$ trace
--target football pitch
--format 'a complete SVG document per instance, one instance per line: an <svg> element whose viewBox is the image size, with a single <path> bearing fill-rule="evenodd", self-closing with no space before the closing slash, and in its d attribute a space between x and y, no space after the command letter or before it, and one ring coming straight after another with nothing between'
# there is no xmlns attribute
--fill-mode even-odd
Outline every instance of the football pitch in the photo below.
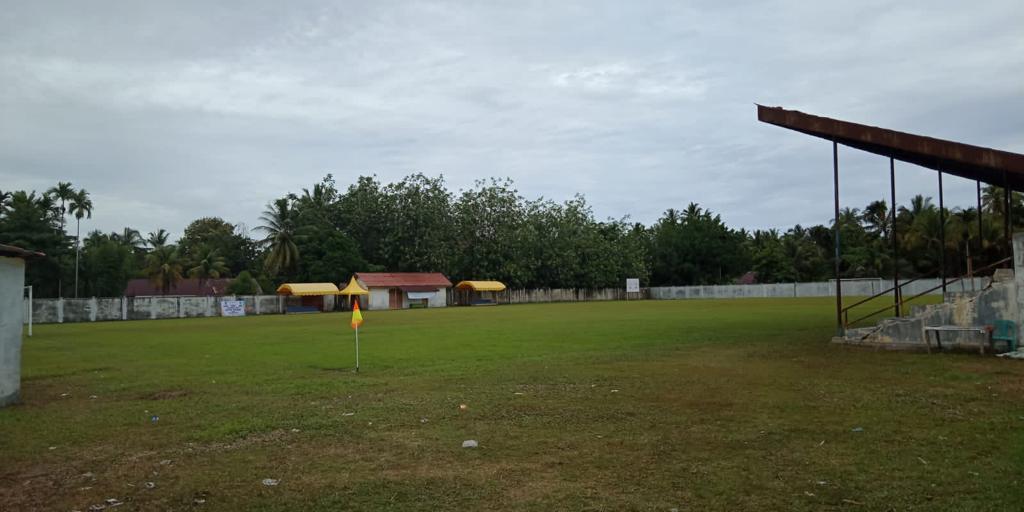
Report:
<svg viewBox="0 0 1024 512"><path fill-rule="evenodd" d="M831 345L835 304L829 299L747 299L584 303L365 312L360 335L361 373L354 373L354 344L347 313L329 314L39 325L23 345L23 405L0 409L0 508L7 510L86 510L100 504L126 510L1020 510L1024 504L1024 363L974 355L889 353ZM477 440L478 448L462 448L465 440Z"/></svg>

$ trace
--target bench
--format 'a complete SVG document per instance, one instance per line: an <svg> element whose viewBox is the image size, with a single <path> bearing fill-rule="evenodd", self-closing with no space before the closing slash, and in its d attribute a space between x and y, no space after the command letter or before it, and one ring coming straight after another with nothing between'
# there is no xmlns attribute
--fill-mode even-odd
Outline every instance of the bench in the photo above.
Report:
<svg viewBox="0 0 1024 512"><path fill-rule="evenodd" d="M931 353L930 339L931 339L930 333L935 333L935 339L938 349L942 351L941 338L941 332L974 332L982 334L986 337L986 341L992 348L995 353L992 337L992 328L989 326L958 326L946 325L944 326L926 326L924 329L925 341L928 353ZM979 344L981 354L985 355L985 342Z"/></svg>

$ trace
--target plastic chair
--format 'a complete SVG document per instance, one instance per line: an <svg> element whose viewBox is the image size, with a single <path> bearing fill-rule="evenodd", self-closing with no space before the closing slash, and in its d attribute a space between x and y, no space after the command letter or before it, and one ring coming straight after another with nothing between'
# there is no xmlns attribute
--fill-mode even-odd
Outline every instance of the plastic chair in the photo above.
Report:
<svg viewBox="0 0 1024 512"><path fill-rule="evenodd" d="M994 323L994 328L991 336L991 340L996 341L1006 341L1009 347L1010 351L1016 351L1018 346L1017 337L1017 327L1014 321L1007 320L996 320Z"/></svg>

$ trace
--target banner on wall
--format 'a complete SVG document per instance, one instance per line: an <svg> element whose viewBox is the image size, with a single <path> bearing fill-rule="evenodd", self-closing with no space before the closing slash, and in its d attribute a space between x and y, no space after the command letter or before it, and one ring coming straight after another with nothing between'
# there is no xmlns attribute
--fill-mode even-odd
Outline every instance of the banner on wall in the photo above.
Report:
<svg viewBox="0 0 1024 512"><path fill-rule="evenodd" d="M245 302L242 300L220 300L221 310L221 316L228 317L245 317Z"/></svg>

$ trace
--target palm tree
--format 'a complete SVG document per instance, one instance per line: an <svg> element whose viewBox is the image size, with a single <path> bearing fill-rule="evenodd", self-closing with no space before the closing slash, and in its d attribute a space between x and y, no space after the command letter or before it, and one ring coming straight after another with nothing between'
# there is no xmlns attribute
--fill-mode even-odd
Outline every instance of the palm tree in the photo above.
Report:
<svg viewBox="0 0 1024 512"><path fill-rule="evenodd" d="M78 298L78 280L80 252L80 222L83 217L91 218L91 214L93 205L88 193L85 189L81 189L74 194L70 201L70 211L75 217L77 221L76 234L76 249L75 272L75 297Z"/></svg>
<svg viewBox="0 0 1024 512"><path fill-rule="evenodd" d="M194 261L194 265L188 271L188 277L197 278L199 282L199 287L201 290L208 279L216 279L227 273L228 269L225 263L225 258L219 255L216 249L206 247L202 247Z"/></svg>
<svg viewBox="0 0 1024 512"><path fill-rule="evenodd" d="M137 252L143 248L145 241L143 240L139 231L126 226L121 233L116 235L117 241L129 248L133 253Z"/></svg>
<svg viewBox="0 0 1024 512"><path fill-rule="evenodd" d="M266 233L266 237L262 240L262 244L269 249L265 262L265 267L270 275L276 275L282 270L292 269L298 263L299 253L295 243L296 235L296 229L294 220L295 214L288 198L280 198L269 204L260 219L264 224L256 228Z"/></svg>
<svg viewBox="0 0 1024 512"><path fill-rule="evenodd" d="M146 274L153 285L159 288L164 296L182 280L182 266L180 256L175 245L162 245L157 247L146 256Z"/></svg>
<svg viewBox="0 0 1024 512"><path fill-rule="evenodd" d="M862 219L871 233L884 238L888 238L891 222L891 218L888 206L884 200L876 200L867 205L862 212Z"/></svg>
<svg viewBox="0 0 1024 512"><path fill-rule="evenodd" d="M70 182L58 182L57 186L50 188L46 193L55 198L60 200L60 208L59 212L60 216L60 226L62 233L65 225L65 217L67 213L66 202L70 201L74 198L76 193Z"/></svg>
<svg viewBox="0 0 1024 512"><path fill-rule="evenodd" d="M165 245L166 245L169 238L169 233L165 229L161 228L154 232L149 232L146 242L151 248L156 249Z"/></svg>
<svg viewBox="0 0 1024 512"><path fill-rule="evenodd" d="M0 191L0 215L2 215L7 209L10 204L10 199L11 201L12 196L11 192Z"/></svg>

